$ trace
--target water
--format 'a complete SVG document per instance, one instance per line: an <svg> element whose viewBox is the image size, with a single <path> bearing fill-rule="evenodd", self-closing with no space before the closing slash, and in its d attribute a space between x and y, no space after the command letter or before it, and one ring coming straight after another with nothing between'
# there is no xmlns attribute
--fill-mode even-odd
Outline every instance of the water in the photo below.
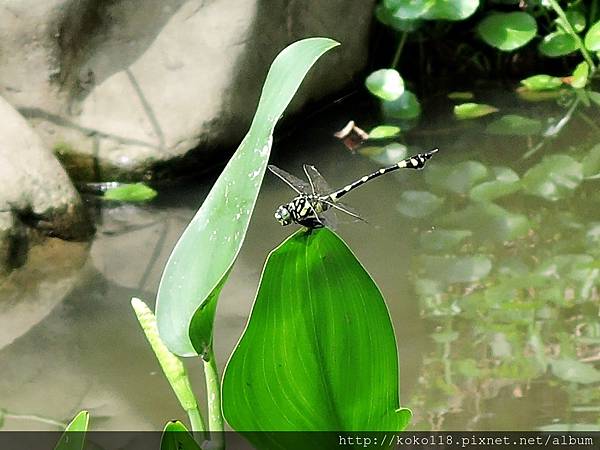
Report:
<svg viewBox="0 0 600 450"><path fill-rule="evenodd" d="M546 427L591 429L600 425L600 366L599 271L600 225L598 179L582 179L581 172L599 167L589 150L599 136L577 112L567 125L535 151L543 133L561 120L566 110L555 102L527 103L506 90L477 92L478 100L496 105L502 112L474 121L454 121L450 101L442 94L427 99L422 123L405 134L409 149L394 144L384 152L371 146L354 155L331 135L351 118L367 129L380 121L372 102L363 99L347 102L299 124L293 133L274 145L273 163L301 177L302 163L313 163L335 188L405 155L437 147L441 149L423 172L401 171L372 182L349 195L347 201L369 221L369 225L343 222L338 230L380 286L387 301L397 335L401 372L401 403L416 413L411 428L433 430L522 430ZM99 213L97 236L91 245L54 242L32 255L29 268L3 282L3 302L0 308L0 408L7 411L4 429L53 429L46 419L66 421L82 408L90 410L94 430L161 429L167 420L184 417L146 342L128 303L134 295L152 304L162 268L178 237L216 179L210 177L197 184L163 191L149 206L104 207ZM215 349L221 370L242 332L267 253L294 230L281 227L273 218L274 209L295 195L275 177L267 173L242 253L222 293L216 319ZM487 124L508 112L540 120L541 129L529 136L497 135L486 133ZM201 398L203 394L202 369L197 361L188 361L191 379ZM580 109L593 119L599 112L590 107ZM523 176L550 154L553 159ZM523 154L533 149L533 156L523 160Z"/></svg>

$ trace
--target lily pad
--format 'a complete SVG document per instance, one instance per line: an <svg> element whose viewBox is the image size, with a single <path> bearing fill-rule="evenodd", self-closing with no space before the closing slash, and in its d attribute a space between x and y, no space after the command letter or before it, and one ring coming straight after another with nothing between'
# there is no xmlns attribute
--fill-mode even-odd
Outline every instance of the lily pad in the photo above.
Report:
<svg viewBox="0 0 600 450"><path fill-rule="evenodd" d="M387 26L388 26L397 31L404 32L413 32L420 28L423 22L422 20L410 19L404 19L396 16L393 11L387 8L384 4L376 5L375 13L375 17L382 23Z"/></svg>
<svg viewBox="0 0 600 450"><path fill-rule="evenodd" d="M380 69L370 74L366 79L365 84L368 90L375 96L387 101L392 101L397 99L404 93L404 81L396 69Z"/></svg>
<svg viewBox="0 0 600 450"><path fill-rule="evenodd" d="M488 125L486 129L486 132L497 135L507 135L526 136L540 133L542 126L541 121L514 114L508 114L510 115L505 115Z"/></svg>
<svg viewBox="0 0 600 450"><path fill-rule="evenodd" d="M558 31L549 34L545 36L538 46L539 51L546 56L551 57L559 57L567 55L577 50L578 46L577 42L573 36L565 32Z"/></svg>
<svg viewBox="0 0 600 450"><path fill-rule="evenodd" d="M518 174L511 169L506 167L494 167L492 170L496 180L484 182L473 187L470 192L471 199L478 201L492 201L496 199L513 193L519 190L521 188Z"/></svg>
<svg viewBox="0 0 600 450"><path fill-rule="evenodd" d="M579 185L583 179L583 165L571 157L563 154L559 154L544 158L541 162L529 169L522 178L522 182L525 192L552 201L556 201L569 196Z"/></svg>
<svg viewBox="0 0 600 450"><path fill-rule="evenodd" d="M395 119L408 120L418 118L421 112L421 107L416 95L406 89L401 96L395 100L382 102L383 115Z"/></svg>
<svg viewBox="0 0 600 450"><path fill-rule="evenodd" d="M600 21L595 22L587 32L584 39L584 44L586 48L590 51L596 52L600 51Z"/></svg>
<svg viewBox="0 0 600 450"><path fill-rule="evenodd" d="M534 18L526 12L511 12L509 13L492 13L482 20L477 27L478 33L486 43L503 51L511 51L526 45L530 40L534 38L537 32L537 24Z"/></svg>
<svg viewBox="0 0 600 450"><path fill-rule="evenodd" d="M369 133L369 139L386 139L395 137L399 135L401 131L400 127L389 125L381 125L372 129Z"/></svg>
<svg viewBox="0 0 600 450"><path fill-rule="evenodd" d="M499 111L496 107L489 105L485 104L471 103L465 103L454 106L454 114L459 120L472 119L481 117Z"/></svg>
<svg viewBox="0 0 600 450"><path fill-rule="evenodd" d="M521 79L521 83L527 88L533 91L537 91L554 90L558 88L563 84L560 78L544 74L538 74L540 75L535 75L522 80Z"/></svg>
<svg viewBox="0 0 600 450"><path fill-rule="evenodd" d="M400 197L400 202L397 208L401 214L411 218L422 218L430 215L437 210L443 203L443 199L429 192L423 191L404 191Z"/></svg>
<svg viewBox="0 0 600 450"><path fill-rule="evenodd" d="M473 234L470 230L452 230L435 228L434 230L422 232L420 236L420 244L422 248L428 251L449 251L453 250L457 247Z"/></svg>
<svg viewBox="0 0 600 450"><path fill-rule="evenodd" d="M584 177L591 177L595 176L600 175L600 144L593 146L587 154L582 160L583 172Z"/></svg>
<svg viewBox="0 0 600 450"><path fill-rule="evenodd" d="M440 189L460 194L466 194L473 186L487 177L489 172L486 166L476 161L465 161L452 166L439 164L432 164L425 173L425 181L431 186Z"/></svg>
<svg viewBox="0 0 600 450"><path fill-rule="evenodd" d="M473 282L478 281L484 278L490 273L492 266L491 260L485 256L480 255L464 257L450 256L423 256L419 258L420 264L426 278L443 282L449 284L465 282Z"/></svg>

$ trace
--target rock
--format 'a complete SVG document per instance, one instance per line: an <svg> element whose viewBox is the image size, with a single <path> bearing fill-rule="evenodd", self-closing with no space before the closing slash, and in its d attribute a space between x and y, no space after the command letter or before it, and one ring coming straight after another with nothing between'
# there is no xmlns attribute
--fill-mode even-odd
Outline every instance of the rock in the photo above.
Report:
<svg viewBox="0 0 600 450"><path fill-rule="evenodd" d="M249 126L266 72L274 56L289 43L305 37L326 36L339 40L343 46L324 56L312 70L288 112L297 111L302 105L338 91L363 69L366 61L368 32L374 0L306 0L302 1L248 0L114 0L107 2L92 0L53 0L37 2L29 0L0 7L0 87L4 96L34 123L47 142L75 172L78 179L138 179L144 176L158 176L165 163L189 164L190 159L202 165L214 159L224 160L239 142ZM228 148L227 154L217 152L224 148Z"/></svg>
<svg viewBox="0 0 600 450"><path fill-rule="evenodd" d="M77 239L90 235L91 226L87 218L79 196L62 167L21 115L4 100L0 97L0 135L2 139L0 146L0 231L0 272L22 264L25 260L28 244L31 239L46 234L69 239Z"/></svg>

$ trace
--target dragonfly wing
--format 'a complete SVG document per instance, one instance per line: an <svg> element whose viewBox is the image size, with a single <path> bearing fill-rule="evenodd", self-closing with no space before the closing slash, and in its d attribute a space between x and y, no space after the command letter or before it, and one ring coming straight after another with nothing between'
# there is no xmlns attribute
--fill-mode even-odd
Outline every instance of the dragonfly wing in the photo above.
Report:
<svg viewBox="0 0 600 450"><path fill-rule="evenodd" d="M354 209L343 203L339 202L335 202L335 203L327 201L323 201L333 209L336 209L352 217L357 220L359 220L363 222L368 223L365 219L360 216Z"/></svg>
<svg viewBox="0 0 600 450"><path fill-rule="evenodd" d="M327 227L335 231L338 227L338 218L336 214L334 209L330 208L319 216L323 224Z"/></svg>
<svg viewBox="0 0 600 450"><path fill-rule="evenodd" d="M268 165L268 169L274 174L287 184L292 189L299 194L308 194L312 193L310 185L304 181L276 166L272 165Z"/></svg>
<svg viewBox="0 0 600 450"><path fill-rule="evenodd" d="M320 194L328 194L333 191L325 179L313 165L304 164L303 167L305 173L307 177L310 181L315 190L314 194L315 193Z"/></svg>

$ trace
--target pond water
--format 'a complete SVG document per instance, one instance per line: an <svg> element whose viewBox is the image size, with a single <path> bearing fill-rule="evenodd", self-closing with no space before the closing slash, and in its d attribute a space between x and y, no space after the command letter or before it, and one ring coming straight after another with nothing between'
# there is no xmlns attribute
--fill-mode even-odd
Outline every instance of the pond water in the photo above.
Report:
<svg viewBox="0 0 600 450"><path fill-rule="evenodd" d="M494 89L476 92L476 101L493 104L501 111L476 120L457 121L452 114L452 101L443 93L426 99L422 121L395 141L370 142L353 154L331 135L352 118L366 130L382 121L374 100L354 98L306 119L274 144L273 163L299 176L303 162L316 165L333 186L340 186L408 155L436 147L441 149L424 171L399 171L372 182L349 195L347 199L370 223L341 223L338 231L380 286L387 301L397 335L401 372L401 404L414 410L413 430L456 430L600 429L600 263L600 179L600 160L598 108L581 106L565 121L566 108L556 101L526 102L509 90ZM139 328L128 301L135 295L153 305L161 270L175 242L214 182L216 174L183 186L162 190L155 200L143 206L105 204L97 212L98 235L90 245L56 243L38 252L38 269L12 276L2 287L14 289L8 307L0 309L0 409L6 411L4 429L53 429L48 419L65 422L83 407L90 411L94 430L162 429L165 420L184 417ZM274 176L267 174L242 252L222 294L216 318L215 350L221 370L244 328L266 255L294 230L281 227L273 218L274 209L294 194ZM203 377L199 362L188 362L191 379L202 397ZM535 120L509 119L510 127L495 121L505 114L518 114Z"/></svg>

